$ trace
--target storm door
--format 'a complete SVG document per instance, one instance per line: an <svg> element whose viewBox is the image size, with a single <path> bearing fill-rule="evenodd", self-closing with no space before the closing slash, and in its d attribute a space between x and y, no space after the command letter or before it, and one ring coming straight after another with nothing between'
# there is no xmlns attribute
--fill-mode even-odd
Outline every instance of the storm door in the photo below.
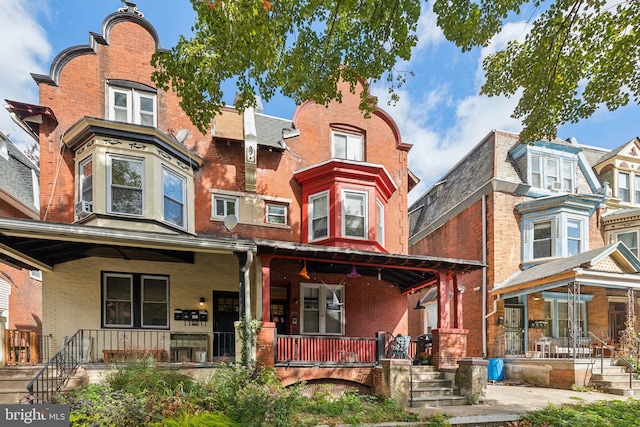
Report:
<svg viewBox="0 0 640 427"><path fill-rule="evenodd" d="M505 356L514 355L520 356L524 354L524 307L521 305L507 305L505 308L505 320L504 324L505 328Z"/></svg>

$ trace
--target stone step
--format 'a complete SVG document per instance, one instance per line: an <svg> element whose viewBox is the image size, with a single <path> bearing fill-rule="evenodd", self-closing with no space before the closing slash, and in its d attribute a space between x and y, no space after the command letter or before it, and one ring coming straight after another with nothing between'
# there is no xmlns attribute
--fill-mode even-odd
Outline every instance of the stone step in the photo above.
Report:
<svg viewBox="0 0 640 427"><path fill-rule="evenodd" d="M440 372L435 372L417 373L413 372L415 373L412 373L411 378L415 381L431 380L436 379L443 379L444 377L444 373Z"/></svg>
<svg viewBox="0 0 640 427"><path fill-rule="evenodd" d="M459 396L459 389L454 387L431 387L425 388L413 389L412 393L414 398L420 397L435 396Z"/></svg>
<svg viewBox="0 0 640 427"><path fill-rule="evenodd" d="M412 384L414 389L426 388L433 387L449 387L452 385L450 380L442 378L440 379L436 379L422 380L418 381L414 380Z"/></svg>
<svg viewBox="0 0 640 427"><path fill-rule="evenodd" d="M0 369L0 404L13 404L18 403L28 394L27 385L37 374L41 370L42 365L38 366L21 367L7 367ZM86 371L83 367L79 367L75 374L69 380L62 391L68 391L87 383Z"/></svg>
<svg viewBox="0 0 640 427"><path fill-rule="evenodd" d="M413 408L433 407L452 406L457 406L468 405L468 401L466 397L460 396L428 396L424 397L416 397L412 399L411 406Z"/></svg>
<svg viewBox="0 0 640 427"><path fill-rule="evenodd" d="M591 383L593 386L599 389L602 389L608 392L609 389L617 388L628 389L630 384L628 377L626 379L614 380L592 380ZM640 389L640 380L633 380L631 383L631 389Z"/></svg>
<svg viewBox="0 0 640 427"><path fill-rule="evenodd" d="M622 396L640 396L640 388L635 388L629 389L627 385L627 388L623 387L618 387L608 388L607 387L606 392L610 394Z"/></svg>

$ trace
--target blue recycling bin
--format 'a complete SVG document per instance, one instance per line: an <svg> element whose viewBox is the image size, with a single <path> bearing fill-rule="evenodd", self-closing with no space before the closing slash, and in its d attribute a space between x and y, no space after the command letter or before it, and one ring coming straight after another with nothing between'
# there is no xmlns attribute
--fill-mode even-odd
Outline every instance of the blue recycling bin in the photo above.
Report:
<svg viewBox="0 0 640 427"><path fill-rule="evenodd" d="M496 381L500 381L504 380L504 359L500 358L489 358L488 375L488 380Z"/></svg>

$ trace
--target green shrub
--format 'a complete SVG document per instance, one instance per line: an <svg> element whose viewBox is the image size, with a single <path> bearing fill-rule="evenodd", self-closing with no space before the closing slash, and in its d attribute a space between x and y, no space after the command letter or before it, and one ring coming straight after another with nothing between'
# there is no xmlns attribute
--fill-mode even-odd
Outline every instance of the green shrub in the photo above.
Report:
<svg viewBox="0 0 640 427"><path fill-rule="evenodd" d="M240 425L236 423L225 415L218 413L203 413L195 415L189 414L184 414L172 419L164 419L162 425L165 427L240 427Z"/></svg>

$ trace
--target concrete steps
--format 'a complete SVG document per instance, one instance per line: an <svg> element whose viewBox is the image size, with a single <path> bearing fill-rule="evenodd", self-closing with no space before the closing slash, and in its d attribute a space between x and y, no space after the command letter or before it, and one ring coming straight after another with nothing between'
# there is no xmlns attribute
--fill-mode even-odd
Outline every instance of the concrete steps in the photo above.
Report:
<svg viewBox="0 0 640 427"><path fill-rule="evenodd" d="M16 404L28 394L27 387L29 383L37 374L41 370L43 365L31 365L29 366L13 366L0 368L0 404ZM86 384L87 380L85 369L83 367L79 367L75 374L70 379L62 391L68 391L78 387L81 385Z"/></svg>
<svg viewBox="0 0 640 427"><path fill-rule="evenodd" d="M466 397L459 395L459 389L452 384L451 380L446 379L443 372L435 371L433 366L416 365L418 366L412 366L411 385L411 408L434 407L468 405L468 401Z"/></svg>
<svg viewBox="0 0 640 427"><path fill-rule="evenodd" d="M631 383L627 366L612 365L613 361L609 361L604 364L603 369L600 369L600 363L595 364L592 372L591 385L604 392L611 394L623 396L640 396L640 379L632 378Z"/></svg>

